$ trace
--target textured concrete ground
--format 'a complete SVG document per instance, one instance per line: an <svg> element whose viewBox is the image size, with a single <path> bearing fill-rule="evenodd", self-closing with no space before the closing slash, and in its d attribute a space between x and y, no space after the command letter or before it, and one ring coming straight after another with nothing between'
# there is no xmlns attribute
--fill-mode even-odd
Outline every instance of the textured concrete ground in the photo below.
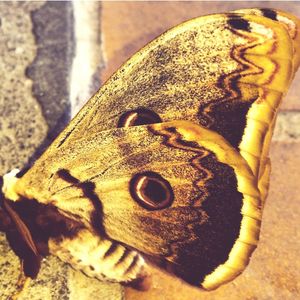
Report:
<svg viewBox="0 0 300 300"><path fill-rule="evenodd" d="M76 39L77 48L89 42L86 37L78 36L74 22L74 8L71 2L39 2L0 2L0 80L1 84L0 97L0 176L14 168L23 168L31 157L36 158L68 121L72 112L73 106L78 106L92 94L93 88L89 86L87 74L80 70L76 71L86 78L84 82L81 78L72 78L72 69L73 61L77 56L75 44ZM36 280L32 281L20 298L21 300L95 299L120 300L123 296L122 285L105 283L88 278L80 272L75 271L55 257L50 257L43 262L40 274ZM20 268L18 259L9 248L4 235L0 233L0 296L1 300L14 293ZM83 65L91 65L96 70L102 56L92 57L92 52L88 52L86 56L79 61ZM71 90L71 80L85 84L79 88ZM99 25L94 31L95 35L99 34L100 30ZM95 50L99 41L92 40ZM98 12L94 21L99 24ZM79 97L85 94L85 98Z"/></svg>
<svg viewBox="0 0 300 300"><path fill-rule="evenodd" d="M68 119L98 86L103 82L127 59L145 44L170 27L190 18L205 14L231 10L237 8L258 6L279 8L292 12L300 18L300 3L292 2L215 2L111 2L79 4L62 3L28 2L20 3L4 2L0 3L0 143L0 175L15 167L23 167L40 145L49 143ZM151 300L240 299L300 299L300 262L298 258L300 250L300 236L299 229L300 205L299 171L300 157L300 120L299 71L289 93L284 100L278 121L271 151L273 167L270 192L265 209L260 243L246 271L234 281L212 292L201 292L158 270L153 268L152 286L146 293L129 288L124 289L118 284L106 284L88 278L52 257L43 263L42 271L36 281L32 282L21 299L58 299ZM8 295L13 292L19 269L18 260L8 248L4 235L0 235L0 299L4 299Z"/></svg>

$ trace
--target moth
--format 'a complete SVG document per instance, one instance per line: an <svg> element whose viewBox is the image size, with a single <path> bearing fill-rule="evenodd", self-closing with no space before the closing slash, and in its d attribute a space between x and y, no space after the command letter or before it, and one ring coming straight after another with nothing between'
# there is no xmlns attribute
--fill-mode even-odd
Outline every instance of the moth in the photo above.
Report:
<svg viewBox="0 0 300 300"><path fill-rule="evenodd" d="M291 14L271 9L246 9L223 14L217 14L199 17L179 25L163 34L140 50L121 67L88 102L29 170L23 171L14 170L2 177L0 224L12 248L20 258L25 276L36 278L42 257L53 254L90 276L105 280L130 283L146 276L145 261L150 261L192 285L208 290L214 289L238 276L245 269L258 242L263 208L268 191L270 168L268 153L279 105L291 82L300 63L300 21Z"/></svg>

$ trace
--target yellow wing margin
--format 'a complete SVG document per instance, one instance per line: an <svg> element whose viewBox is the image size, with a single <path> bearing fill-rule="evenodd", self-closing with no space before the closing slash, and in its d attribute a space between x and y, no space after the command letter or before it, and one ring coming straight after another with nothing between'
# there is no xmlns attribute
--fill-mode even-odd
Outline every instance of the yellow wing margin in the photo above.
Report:
<svg viewBox="0 0 300 300"><path fill-rule="evenodd" d="M206 275L203 282L199 283L201 287L207 290L211 290L216 288L223 284L232 280L240 274L241 274L248 264L252 253L255 249L258 243L262 216L260 194L256 187L256 181L247 163L235 149L222 137L218 134L212 131L188 121L176 121L166 123L150 125L156 131L163 131L169 127L174 126L185 141L194 142L213 152L219 161L232 167L235 172L237 180L237 190L243 194L243 203L241 212L242 218L239 236L233 246L225 263L220 265L210 274Z"/></svg>
<svg viewBox="0 0 300 300"><path fill-rule="evenodd" d="M294 72L296 72L300 64L300 20L296 17L290 13L279 10L268 9L258 8L252 8L248 9L234 10L235 13L241 13L246 15L250 15L255 14L253 15L263 16L268 18L279 22L284 25L288 32L293 44L293 60Z"/></svg>
<svg viewBox="0 0 300 300"><path fill-rule="evenodd" d="M261 193L262 202L264 203L268 193L270 172L271 172L271 163L269 157L269 152L271 141L275 126L278 109L281 101L281 95L279 94L272 100L272 93L267 93L261 98L265 98L267 103L274 103L273 111L268 109L259 111L260 115L259 120L263 120L267 116L269 116L269 124L267 132L263 140L263 144L261 152L261 157L257 175L258 179L258 187ZM236 13L241 13L247 15L252 15L263 16L273 20L277 21L284 26L288 33L291 41L293 50L292 51L293 56L292 59L292 67L291 78L294 78L295 74L299 67L300 63L300 19L289 13L283 11L270 9L253 8L251 9L244 9L233 11ZM249 115L250 119L253 115Z"/></svg>
<svg viewBox="0 0 300 300"><path fill-rule="evenodd" d="M247 125L245 129L244 135L239 147L241 155L246 159L252 170L255 176L258 176L261 158L264 146L265 137L276 115L282 97L286 92L291 82L293 71L293 45L290 37L285 27L279 23L264 17L252 15L242 15L242 18L250 23L251 32L240 31L240 34L248 36L249 42L251 39L258 40L264 35L266 41L262 43L256 43L253 48L248 45L246 49L236 47L235 52L235 59L240 61L244 65L250 66L250 73L247 69L241 72L241 79L238 81L242 83L240 89L242 94L246 95L251 87L256 86L259 92L259 97L251 106L247 115Z"/></svg>

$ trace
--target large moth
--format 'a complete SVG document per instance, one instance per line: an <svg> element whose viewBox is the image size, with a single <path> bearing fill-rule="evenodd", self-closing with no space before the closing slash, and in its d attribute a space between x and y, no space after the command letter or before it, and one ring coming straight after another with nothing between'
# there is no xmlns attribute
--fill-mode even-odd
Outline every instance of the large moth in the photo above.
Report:
<svg viewBox="0 0 300 300"><path fill-rule="evenodd" d="M25 276L35 278L39 270L41 257L51 253L90 276L118 282L131 282L145 275L145 258L191 284L209 290L233 279L244 270L258 242L264 201L267 195L270 169L268 151L278 109L282 97L286 92L299 65L299 20L287 13L266 9L251 9L196 18L171 29L143 48L122 66L88 102L66 128L28 171L13 171L2 178L1 213L1 226L16 254L20 257Z"/></svg>

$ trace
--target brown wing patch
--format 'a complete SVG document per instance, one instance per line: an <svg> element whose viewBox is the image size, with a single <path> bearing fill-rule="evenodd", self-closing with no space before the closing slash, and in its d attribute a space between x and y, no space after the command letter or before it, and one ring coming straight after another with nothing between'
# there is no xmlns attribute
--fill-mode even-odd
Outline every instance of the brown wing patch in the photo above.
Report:
<svg viewBox="0 0 300 300"><path fill-rule="evenodd" d="M154 231L165 229L166 233L160 233L160 235L165 234L166 238L170 239L169 252L166 256L165 261L168 265L167 269L173 272L191 284L198 285L203 281L205 276L213 271L227 260L230 252L235 242L238 238L242 219L241 209L243 201L243 195L238 191L236 177L233 168L218 161L215 154L194 142L189 141L184 139L181 134L177 132L175 127L169 127L159 131L152 131L156 134L164 136L165 142L168 146L183 149L194 153L189 162L198 172L199 177L194 178L191 184L195 189L194 197L184 200L188 203L185 207L171 207L170 214L176 213L180 217L180 210L184 216L183 210L187 208L191 215L194 215L194 219L187 222L183 219L177 221L177 226L173 226L164 224L164 218L141 217L142 221L141 223L145 223ZM169 229L174 236L179 238L172 239L168 234ZM186 234L180 234L177 230L182 230ZM184 198L184 192L179 196ZM174 199L180 203L181 199Z"/></svg>

